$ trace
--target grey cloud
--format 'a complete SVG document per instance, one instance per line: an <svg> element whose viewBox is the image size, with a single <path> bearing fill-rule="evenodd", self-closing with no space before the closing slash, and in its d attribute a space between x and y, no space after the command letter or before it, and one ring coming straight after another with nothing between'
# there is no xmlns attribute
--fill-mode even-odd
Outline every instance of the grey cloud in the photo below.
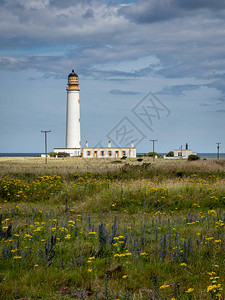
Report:
<svg viewBox="0 0 225 300"><path fill-rule="evenodd" d="M224 94L225 94L225 79L221 79L214 81L206 85L207 86L213 88L215 88L219 90Z"/></svg>
<svg viewBox="0 0 225 300"><path fill-rule="evenodd" d="M125 91L114 89L110 91L111 94L118 95L134 95L141 94L139 92L127 91Z"/></svg>
<svg viewBox="0 0 225 300"><path fill-rule="evenodd" d="M41 1L32 0L28 1L24 0L10 0L2 6L0 13L0 38L5 38L5 43L9 42L13 39L17 39L21 46L45 44L57 43L61 44L70 43L84 43L108 41L112 41L113 33L119 33L123 27L123 23L126 22L123 18L117 16L117 12L118 8L114 6L108 6L100 1L70 1L71 5L65 6L53 6L56 4L47 0L39 0ZM16 42L13 47L16 47Z"/></svg>
<svg viewBox="0 0 225 300"><path fill-rule="evenodd" d="M192 16L195 10L197 14L201 9L206 10L212 10L217 11L225 8L225 4L224 0L217 0L213 1L209 0L151 0L153 1L140 0L136 4L122 7L118 12L131 20L138 23L152 23L171 20L171 19L185 17Z"/></svg>
<svg viewBox="0 0 225 300"><path fill-rule="evenodd" d="M125 16L129 19L138 23L151 23L169 20L181 15L181 10L178 6L172 5L173 0L157 1L159 0L148 1L142 0L131 6L125 6L120 9L119 13Z"/></svg>
<svg viewBox="0 0 225 300"><path fill-rule="evenodd" d="M2 47L15 49L24 47L24 55L12 57L5 55L0 59L0 68L9 70L34 68L46 72L63 73L65 69L74 66L79 74L87 76L98 76L102 79L113 80L120 78L126 79L135 77L150 76L160 76L166 78L182 78L219 79L219 75L225 68L225 61L224 50L225 46L224 33L224 21L218 18L209 11L203 13L200 9L196 9L198 15L190 13L182 13L189 8L182 8L182 1L168 0L140 1L135 4L121 6L114 3L110 5L101 1L77 1L67 0L64 7L59 0L54 1L42 0L39 8L27 10L23 9L27 1L23 0L9 0L4 2L3 9L0 13L0 34ZM136 59L144 56L155 56L160 63L156 65L151 65L141 69L128 72L114 70L104 71L98 65ZM154 22L150 25L141 23L137 25L124 17L131 9L138 16L146 13L146 23L149 14L155 11L155 17L162 20L167 18L167 23L161 22ZM57 56L45 54L41 56L38 52L39 45L43 47L49 45L63 48L65 44L74 48ZM36 53L26 53L26 48L31 49L36 46ZM176 15L183 18L169 20ZM218 89L222 87L214 83L214 87ZM35 1L31 1L35 6ZM218 7L220 2L216 2Z"/></svg>
<svg viewBox="0 0 225 300"><path fill-rule="evenodd" d="M161 91L157 92L157 94L164 95L172 95L176 96L176 97L185 95L185 92L193 90L195 90L201 87L201 85L194 85L190 84L188 85L177 85L163 88Z"/></svg>
<svg viewBox="0 0 225 300"><path fill-rule="evenodd" d="M39 77L30 77L29 80L34 80L47 79L51 78L58 79L65 79L65 75L64 77L63 74L59 73L60 74L50 73L45 73L43 76Z"/></svg>
<svg viewBox="0 0 225 300"><path fill-rule="evenodd" d="M94 16L94 10L89 8L88 10L87 8L87 10L83 16L83 17L87 19L95 17Z"/></svg>
<svg viewBox="0 0 225 300"><path fill-rule="evenodd" d="M176 0L175 3L179 6L184 8L193 10L194 9L206 8L211 9L218 10L223 9L225 8L225 4L224 0L212 0L214 1L208 0L185 0L179 1L181 0Z"/></svg>
<svg viewBox="0 0 225 300"><path fill-rule="evenodd" d="M216 110L217 113L225 113L225 110Z"/></svg>
<svg viewBox="0 0 225 300"><path fill-rule="evenodd" d="M206 107L214 106L214 104L213 104L202 103L198 105Z"/></svg>

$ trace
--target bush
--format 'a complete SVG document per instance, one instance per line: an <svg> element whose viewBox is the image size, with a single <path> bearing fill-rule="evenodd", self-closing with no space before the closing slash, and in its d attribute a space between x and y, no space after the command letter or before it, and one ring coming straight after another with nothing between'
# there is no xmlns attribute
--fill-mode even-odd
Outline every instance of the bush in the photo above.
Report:
<svg viewBox="0 0 225 300"><path fill-rule="evenodd" d="M173 151L169 151L166 155L166 157L174 157L174 152Z"/></svg>
<svg viewBox="0 0 225 300"><path fill-rule="evenodd" d="M69 153L63 152L58 152L57 155L59 157L69 157L70 156Z"/></svg>
<svg viewBox="0 0 225 300"><path fill-rule="evenodd" d="M120 159L124 160L128 157L124 156Z"/></svg>
<svg viewBox="0 0 225 300"><path fill-rule="evenodd" d="M188 160L190 161L199 160L200 158L198 155L192 154L188 156Z"/></svg>
<svg viewBox="0 0 225 300"><path fill-rule="evenodd" d="M140 162L144 160L142 158L138 158L137 161Z"/></svg>
<svg viewBox="0 0 225 300"><path fill-rule="evenodd" d="M183 171L177 171L176 173L177 177L183 177L183 173L184 175Z"/></svg>
<svg viewBox="0 0 225 300"><path fill-rule="evenodd" d="M149 157L153 157L153 152L149 152L148 155ZM154 156L158 156L160 155L156 152L154 152Z"/></svg>
<svg viewBox="0 0 225 300"><path fill-rule="evenodd" d="M162 155L157 153L158 152L154 152L154 157L162 158L163 156ZM153 152L149 152L147 155L147 156L152 157L153 157Z"/></svg>
<svg viewBox="0 0 225 300"><path fill-rule="evenodd" d="M51 152L47 154L51 157L56 157L57 153L53 152Z"/></svg>

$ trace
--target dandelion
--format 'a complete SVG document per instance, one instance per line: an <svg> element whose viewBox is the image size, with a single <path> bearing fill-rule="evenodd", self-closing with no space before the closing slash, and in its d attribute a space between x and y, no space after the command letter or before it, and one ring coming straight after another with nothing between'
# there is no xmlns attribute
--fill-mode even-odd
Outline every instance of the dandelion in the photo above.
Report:
<svg viewBox="0 0 225 300"><path fill-rule="evenodd" d="M66 240L69 240L71 237L70 233L69 235L68 233L65 237Z"/></svg>
<svg viewBox="0 0 225 300"><path fill-rule="evenodd" d="M92 235L97 235L97 233L95 232L90 232L87 234Z"/></svg>
<svg viewBox="0 0 225 300"><path fill-rule="evenodd" d="M194 288L190 288L186 291L184 292L186 293L190 293L194 291Z"/></svg>
<svg viewBox="0 0 225 300"><path fill-rule="evenodd" d="M186 267L188 265L185 263L181 263L180 266L182 266Z"/></svg>
<svg viewBox="0 0 225 300"><path fill-rule="evenodd" d="M215 243L221 243L221 239L217 239L219 240L214 240Z"/></svg>
<svg viewBox="0 0 225 300"><path fill-rule="evenodd" d="M118 253L113 256L115 257L120 257L120 253L119 255Z"/></svg>
<svg viewBox="0 0 225 300"><path fill-rule="evenodd" d="M122 276L123 279L125 279L129 276L127 275Z"/></svg>
<svg viewBox="0 0 225 300"><path fill-rule="evenodd" d="M160 286L159 290L160 289L165 289L169 287L170 287L169 283L168 285L164 285Z"/></svg>

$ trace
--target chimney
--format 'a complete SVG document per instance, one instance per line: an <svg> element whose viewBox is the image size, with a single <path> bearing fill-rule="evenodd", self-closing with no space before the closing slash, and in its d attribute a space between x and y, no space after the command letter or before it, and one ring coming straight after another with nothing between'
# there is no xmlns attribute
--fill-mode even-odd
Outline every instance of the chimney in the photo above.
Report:
<svg viewBox="0 0 225 300"><path fill-rule="evenodd" d="M85 147L88 147L88 142L86 140Z"/></svg>
<svg viewBox="0 0 225 300"><path fill-rule="evenodd" d="M131 145L131 147L134 147L134 142L132 140Z"/></svg>
<svg viewBox="0 0 225 300"><path fill-rule="evenodd" d="M108 147L111 147L111 141L108 141Z"/></svg>
<svg viewBox="0 0 225 300"><path fill-rule="evenodd" d="M186 150L188 150L188 143L186 143Z"/></svg>

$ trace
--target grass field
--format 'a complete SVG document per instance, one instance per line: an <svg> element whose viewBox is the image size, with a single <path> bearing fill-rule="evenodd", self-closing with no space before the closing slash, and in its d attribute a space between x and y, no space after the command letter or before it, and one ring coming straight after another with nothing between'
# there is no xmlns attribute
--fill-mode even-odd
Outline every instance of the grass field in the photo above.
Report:
<svg viewBox="0 0 225 300"><path fill-rule="evenodd" d="M50 158L46 166L43 158L0 158L0 299L160 299L225 299L225 160L202 160L194 162L184 161L166 161L159 159L154 162L149 158L145 158L140 163L136 159L124 160L69 158L62 159Z"/></svg>

